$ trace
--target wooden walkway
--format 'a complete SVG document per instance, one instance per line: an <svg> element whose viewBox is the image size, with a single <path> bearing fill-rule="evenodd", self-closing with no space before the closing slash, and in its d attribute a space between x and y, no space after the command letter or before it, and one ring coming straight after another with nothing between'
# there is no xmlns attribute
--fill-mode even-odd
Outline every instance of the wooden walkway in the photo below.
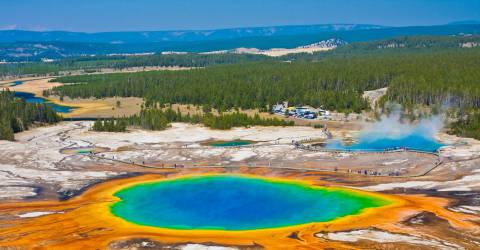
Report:
<svg viewBox="0 0 480 250"><path fill-rule="evenodd" d="M320 172L326 173L341 174L379 178L379 177L396 178L413 178L422 177L427 175L435 169L444 163L443 161L438 162L431 168L420 174L412 175L401 175L397 176L393 175L373 175L360 173L352 172L347 172L324 169L315 168L297 167L273 166L268 166L234 165L215 165L193 166L184 166L180 164L178 165L174 164L173 166L158 166L148 165L143 163L137 163L133 161L126 161L113 158L109 158L93 153L88 156L101 160L109 161L150 169L159 169L157 170L166 169L201 169L216 168L235 169L247 167L252 169L263 168L278 170L305 171Z"/></svg>

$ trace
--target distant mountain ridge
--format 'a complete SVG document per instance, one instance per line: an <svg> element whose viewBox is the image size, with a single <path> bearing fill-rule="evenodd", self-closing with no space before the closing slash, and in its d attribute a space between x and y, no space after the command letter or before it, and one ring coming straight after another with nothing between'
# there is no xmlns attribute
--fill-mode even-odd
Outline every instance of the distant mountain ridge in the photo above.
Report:
<svg viewBox="0 0 480 250"><path fill-rule="evenodd" d="M128 32L111 32L91 33L60 31L50 31L44 32L17 30L10 30L0 31L0 43L29 42L52 42L56 41L67 42L77 42L121 44L128 43L146 43L169 42L188 42L201 41L226 40L253 37L264 37L285 36L314 34L328 32L333 32L359 30L381 29L386 27L377 25L351 24L325 24L323 25L309 25L287 26L256 27L250 28L239 28L212 30L190 30L168 31L150 31Z"/></svg>
<svg viewBox="0 0 480 250"><path fill-rule="evenodd" d="M480 48L480 35L454 36L403 36L387 39L364 42L358 42L347 44L343 40L333 39L318 43L290 49L277 49L263 50L251 48L240 48L231 50L215 51L204 53L192 53L177 51L166 51L159 54L141 54L129 53L88 56L65 58L65 53L85 52L87 48L93 53L108 52L109 47L104 47L105 51L100 47L94 47L107 44L48 43L34 44L33 50L29 50L26 43L22 45L24 49L20 52L16 50L10 50L9 53L31 54L34 56L22 61L32 63L0 63L0 77L5 76L52 73L73 70L89 70L101 68L115 68L120 69L132 67L142 67L155 66L168 67L172 66L189 67L204 67L222 64L241 64L251 62L276 62L295 61L312 62L334 57L339 58L387 55L391 56L402 55L411 55L437 53L443 53L453 55L459 53L471 53L476 56ZM45 60L49 63L38 63L36 58L54 58L58 56L58 61ZM6 55L0 46L0 58L4 58ZM81 47L86 45L92 45L92 47ZM37 49L47 49L42 51Z"/></svg>
<svg viewBox="0 0 480 250"><path fill-rule="evenodd" d="M184 33L166 32L151 32L147 33L133 32L94 33L56 32L4 31L0 31L0 61L15 62L38 61L44 58L57 59L78 56L173 52L187 52L196 53L231 50L242 48L250 48L264 51L277 48L292 49L315 44L326 47L341 47L347 44L374 41L406 36L471 36L480 35L480 24L452 24L436 26L392 27L387 27L371 25L356 25L343 24L337 25L280 26L276 27L228 29L209 32L203 31L193 31ZM328 41L339 43L331 45ZM159 39L164 39L159 42L153 42ZM473 44L465 44L469 46Z"/></svg>
<svg viewBox="0 0 480 250"><path fill-rule="evenodd" d="M449 23L448 25L458 25L473 24L480 24L480 20L466 20L462 21L458 21Z"/></svg>

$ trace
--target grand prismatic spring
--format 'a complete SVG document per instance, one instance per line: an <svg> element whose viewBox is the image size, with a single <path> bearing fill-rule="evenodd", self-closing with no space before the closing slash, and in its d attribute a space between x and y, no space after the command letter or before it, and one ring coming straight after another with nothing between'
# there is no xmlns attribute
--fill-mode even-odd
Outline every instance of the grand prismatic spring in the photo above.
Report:
<svg viewBox="0 0 480 250"><path fill-rule="evenodd" d="M115 247L137 242L172 247L193 243L220 246L233 246L242 249L255 249L259 246L269 249L300 249L307 244L313 249L344 249L346 245L339 242L325 242L319 232L339 232L374 226L380 230L392 230L407 215L421 211L429 211L447 220L453 227L469 230L476 226L466 221L467 217L448 211L442 207L448 204L448 200L430 197L389 195L334 186L331 182L317 181L313 176L302 176L307 180L297 181L298 175L292 176L260 177L250 174L226 174L214 172L200 174L176 175L169 177L152 174L104 182L67 201L42 201L31 204L12 203L0 205L0 212L5 213L14 209L24 216L41 211L49 211L49 215L34 217L19 221L2 232L2 236L15 235L14 242L7 237L0 241L1 246L19 247L35 244L40 249L126 249ZM76 232L79 226L86 237L80 238ZM406 228L398 232L408 233L410 229ZM61 240L50 241L55 237Z"/></svg>
<svg viewBox="0 0 480 250"><path fill-rule="evenodd" d="M318 222L332 221L338 218L361 213L366 209L388 205L392 202L385 199L355 192L351 190L311 186L295 182L250 177L223 175L190 177L136 185L122 190L114 194L122 200L112 206L111 210L114 215L136 224L170 229L225 230L250 230L276 228Z"/></svg>

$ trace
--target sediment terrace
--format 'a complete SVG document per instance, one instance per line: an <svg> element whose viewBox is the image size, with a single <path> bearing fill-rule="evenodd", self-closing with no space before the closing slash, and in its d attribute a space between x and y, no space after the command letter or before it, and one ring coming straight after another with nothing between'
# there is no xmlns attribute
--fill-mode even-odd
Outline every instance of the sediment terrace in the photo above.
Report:
<svg viewBox="0 0 480 250"><path fill-rule="evenodd" d="M140 241L170 246L192 244L220 246L235 246L226 249L238 249L256 246L252 249L276 249L280 247L286 247L290 249L300 249L308 243L310 249L329 248L352 248L349 243L376 233L374 240L386 242L393 247L400 246L415 246L419 249L442 245L444 249L455 249L468 248L478 243L475 239L478 235L477 216L454 212L444 208L448 203L448 199L427 197L419 195L381 195L388 198L396 200L395 204L367 211L357 215L347 217L330 222L309 224L272 229L247 231L192 230L186 231L135 225L111 214L110 206L119 200L113 195L120 190L135 184L192 174L197 176L211 173L220 174L226 171L219 169L179 170L109 181L95 186L79 196L66 201L46 201L23 203L7 203L0 205L0 210L10 224L0 233L1 238L0 243L4 246L20 247L31 246L47 249L66 249L95 248L128 249L121 247L114 247L118 241L130 240L132 243ZM280 172L270 173L264 169L252 169L244 168L234 172L262 176L269 176L273 174L278 178L295 180L300 179L313 185L329 186L339 184L323 180L312 172ZM428 222L417 218L414 225L409 225L415 216L422 213L428 213L432 217ZM394 241L400 237L407 237L417 240L407 243ZM355 236L352 240L340 240L342 235L351 233ZM367 247L376 242L355 242L361 246ZM436 228L439 222L448 223L449 227ZM454 240L461 233L465 238ZM362 228L368 229L373 227L374 231L366 230L356 230ZM438 236L445 235L449 236L438 239ZM425 223L428 228L421 228ZM324 174L323 178L330 176Z"/></svg>

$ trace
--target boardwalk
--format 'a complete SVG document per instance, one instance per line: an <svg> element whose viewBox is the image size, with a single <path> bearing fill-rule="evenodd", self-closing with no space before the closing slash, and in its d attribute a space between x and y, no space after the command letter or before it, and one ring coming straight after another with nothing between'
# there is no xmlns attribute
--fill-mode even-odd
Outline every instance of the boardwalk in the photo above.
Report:
<svg viewBox="0 0 480 250"><path fill-rule="evenodd" d="M378 173L370 169L369 170L355 171L341 171L337 169L324 169L318 168L300 167L296 167L276 166L269 163L268 166L257 166L256 164L240 165L219 165L185 166L181 164L173 164L161 166L148 165L143 162L138 162L115 159L115 157L109 158L104 156L99 153L92 153L88 155L99 160L111 161L123 164L130 165L143 168L160 170L163 169L206 169L210 168L225 169L236 169L244 167L255 169L260 168L265 168L279 170L304 171L321 172L327 173L344 174L368 177L380 177L403 178L413 178L425 176L444 163L443 161L436 162L433 166L422 173L413 175L399 175L371 174L374 173Z"/></svg>

